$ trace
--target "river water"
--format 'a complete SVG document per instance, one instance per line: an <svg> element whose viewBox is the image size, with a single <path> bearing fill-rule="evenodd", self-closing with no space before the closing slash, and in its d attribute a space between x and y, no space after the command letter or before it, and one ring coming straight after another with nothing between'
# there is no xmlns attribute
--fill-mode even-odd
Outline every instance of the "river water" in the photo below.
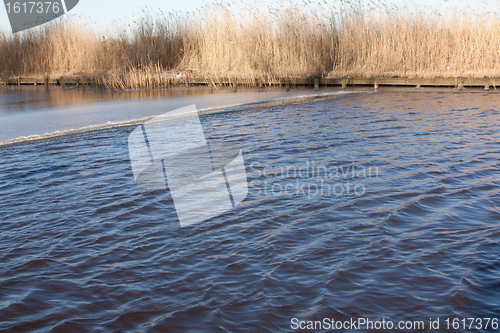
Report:
<svg viewBox="0 0 500 333"><path fill-rule="evenodd" d="M240 108L204 114L200 117L207 141L224 140L242 148L249 186L247 198L232 210L204 222L181 228L169 190L144 191L134 183L127 143L128 136L136 126L114 126L0 147L0 330L20 332L290 332L310 321L348 321L360 318L393 323L395 332L399 321L424 321L422 332L448 331L446 318L500 318L500 99L497 93L440 91L353 91L315 100ZM483 319L482 326L460 327L453 332L495 331ZM440 329L431 329L430 321L440 318ZM351 331L368 332L364 327L354 327ZM326 325L309 331L328 331ZM4 107L10 94L2 94Z"/></svg>

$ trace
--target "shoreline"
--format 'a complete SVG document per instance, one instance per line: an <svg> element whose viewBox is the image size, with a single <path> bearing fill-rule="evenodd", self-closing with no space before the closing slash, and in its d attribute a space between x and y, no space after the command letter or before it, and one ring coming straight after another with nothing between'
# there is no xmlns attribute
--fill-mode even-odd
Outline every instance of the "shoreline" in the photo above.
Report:
<svg viewBox="0 0 500 333"><path fill-rule="evenodd" d="M338 86L343 88L370 86L376 89L382 86L403 87L445 87L457 89L472 88L482 88L487 91L491 88L496 90L496 86L500 84L500 77L438 77L434 78L404 77L311 77L303 78L299 77L267 78L203 77L166 78L159 79L152 84L141 88L128 88L124 86L120 88L114 88L102 83L101 79L84 76L80 77L68 76L55 77L57 78L39 77L16 77L0 78L0 85L5 86L37 85L48 86L78 86L106 89L110 90L141 89L199 86L205 86L211 88L227 87L258 88L263 89L277 87L288 89L292 87L311 87L317 89L321 87L333 87Z"/></svg>

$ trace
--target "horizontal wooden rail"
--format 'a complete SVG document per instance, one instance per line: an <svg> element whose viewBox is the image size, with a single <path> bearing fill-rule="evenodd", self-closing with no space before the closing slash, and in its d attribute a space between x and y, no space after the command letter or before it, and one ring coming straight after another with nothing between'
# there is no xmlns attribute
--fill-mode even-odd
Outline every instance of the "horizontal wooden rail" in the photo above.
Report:
<svg viewBox="0 0 500 333"><path fill-rule="evenodd" d="M0 85L64 85L95 85L96 83L93 79L87 78L83 78L75 77L67 78L63 77L57 78L27 78L20 77L16 78L0 78Z"/></svg>
<svg viewBox="0 0 500 333"><path fill-rule="evenodd" d="M232 87L243 86L255 86L259 87L270 86L283 86L288 89L291 86L310 86L316 88L328 86L340 86L345 89L349 86L372 86L376 89L381 86L402 86L419 88L424 86L431 87L451 87L460 89L467 87L483 87L486 91L491 87L496 88L497 82L500 82L500 78L471 78L463 77L441 78L392 78L386 77L360 78L325 78L313 77L305 78L289 77L272 79L258 78L233 78L229 77L213 78L192 78L188 77L180 80L168 80L168 85L181 85L190 86L194 85L215 86L228 86ZM70 85L77 86L81 85L96 86L99 84L97 80L86 77L35 78L30 78L19 77L15 78L0 78L0 85Z"/></svg>

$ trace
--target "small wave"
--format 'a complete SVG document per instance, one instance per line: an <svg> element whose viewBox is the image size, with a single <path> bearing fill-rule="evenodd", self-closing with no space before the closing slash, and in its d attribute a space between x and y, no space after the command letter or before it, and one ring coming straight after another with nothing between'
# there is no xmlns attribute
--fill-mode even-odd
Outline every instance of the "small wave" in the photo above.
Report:
<svg viewBox="0 0 500 333"><path fill-rule="evenodd" d="M89 132L98 131L130 126L139 125L157 116L148 116L141 118L115 122L108 121L107 123L95 124L71 129L27 136L21 136L4 140L0 140L0 147L26 143L31 142L50 139L58 137ZM255 107L263 107L283 104L310 101L317 99L322 99L336 96L348 93L357 93L357 91L353 91L347 92L341 91L339 92L320 93L311 95L301 95L293 97L283 97L256 102L235 104L222 107L206 108L197 111L201 114L210 114L226 112L232 112Z"/></svg>

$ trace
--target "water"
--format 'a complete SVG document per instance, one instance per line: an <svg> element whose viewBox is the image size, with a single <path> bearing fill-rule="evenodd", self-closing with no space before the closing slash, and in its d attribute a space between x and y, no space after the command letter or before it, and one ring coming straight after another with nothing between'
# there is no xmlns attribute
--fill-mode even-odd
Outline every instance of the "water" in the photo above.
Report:
<svg viewBox="0 0 500 333"><path fill-rule="evenodd" d="M261 107L204 115L201 120L208 140L225 140L243 148L249 184L249 194L244 202L224 215L181 229L169 191L145 191L136 186L128 158L127 137L134 127L119 127L0 148L0 329L19 332L139 332L292 332L292 319L307 320L366 318L372 320L425 321L423 332L430 332L429 319L441 318L439 331L447 332L445 319L476 317L500 318L500 101L496 93L410 92L379 91L343 95L321 100ZM493 331L492 329L458 329L453 332Z"/></svg>
<svg viewBox="0 0 500 333"><path fill-rule="evenodd" d="M194 103L198 109L206 111L243 105L252 105L272 102L280 100L303 99L315 96L339 94L338 89L328 89L318 93L311 89L296 89L289 91L276 89L260 91L256 89L239 90L237 94L235 89L207 89L203 87L192 87L188 89L180 87L176 87L168 89L111 91L91 89L63 89L56 87L10 86L0 88L0 145L23 142L94 130L142 123L154 116Z"/></svg>

